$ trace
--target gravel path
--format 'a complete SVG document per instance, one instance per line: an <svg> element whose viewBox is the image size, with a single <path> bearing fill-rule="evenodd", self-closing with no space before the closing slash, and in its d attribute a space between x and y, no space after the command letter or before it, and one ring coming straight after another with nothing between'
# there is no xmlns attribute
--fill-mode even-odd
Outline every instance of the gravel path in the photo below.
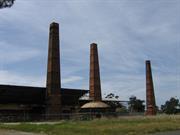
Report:
<svg viewBox="0 0 180 135"><path fill-rule="evenodd" d="M43 134L31 133L23 132L11 130L0 130L0 135L45 135L47 134ZM180 131L173 131L169 132L165 132L153 134L151 135L180 135Z"/></svg>
<svg viewBox="0 0 180 135"><path fill-rule="evenodd" d="M153 134L151 135L180 135L180 131L173 131L169 132L164 132Z"/></svg>
<svg viewBox="0 0 180 135"><path fill-rule="evenodd" d="M0 135L44 135L46 134L41 134L29 133L17 131L11 130L0 130Z"/></svg>

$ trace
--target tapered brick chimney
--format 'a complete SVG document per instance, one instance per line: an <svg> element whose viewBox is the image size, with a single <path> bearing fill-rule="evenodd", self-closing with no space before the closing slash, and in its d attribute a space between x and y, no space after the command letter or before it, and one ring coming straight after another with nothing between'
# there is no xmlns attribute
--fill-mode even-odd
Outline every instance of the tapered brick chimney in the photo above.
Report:
<svg viewBox="0 0 180 135"><path fill-rule="evenodd" d="M57 114L61 112L61 95L60 91L61 87L60 72L60 61L59 44L59 24L54 22L50 24L49 37L49 41L48 58L47 76L46 93L47 105L46 110L46 114Z"/></svg>
<svg viewBox="0 0 180 135"><path fill-rule="evenodd" d="M148 59L146 62L146 106L147 110L146 111L146 115L156 115L156 106L155 97L154 90L153 81L151 67L151 63Z"/></svg>
<svg viewBox="0 0 180 135"><path fill-rule="evenodd" d="M82 106L81 105L81 109L85 109L87 111L89 110L90 112L94 111L92 112L103 112L108 111L108 109L110 106L103 102L102 103L101 90L100 73L99 65L98 52L97 45L96 43L92 43L90 46L90 74L89 87L90 93L89 97L91 101L87 103Z"/></svg>
<svg viewBox="0 0 180 135"><path fill-rule="evenodd" d="M90 85L89 87L90 91L90 99L94 101L100 101L102 100L101 95L101 89L100 74L99 66L98 53L97 45L96 43L92 43L90 46L90 83L89 81Z"/></svg>

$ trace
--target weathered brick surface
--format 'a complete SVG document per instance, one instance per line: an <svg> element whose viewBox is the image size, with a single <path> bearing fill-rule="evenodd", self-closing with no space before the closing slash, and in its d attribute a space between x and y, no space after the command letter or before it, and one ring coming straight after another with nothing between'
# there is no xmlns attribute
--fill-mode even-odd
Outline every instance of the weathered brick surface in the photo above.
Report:
<svg viewBox="0 0 180 135"><path fill-rule="evenodd" d="M90 83L89 81L90 85L89 87L90 91L90 99L91 99L95 101L101 101L101 88L100 75L99 62L98 57L98 53L97 44L93 43L90 46Z"/></svg>
<svg viewBox="0 0 180 135"><path fill-rule="evenodd" d="M154 90L153 81L151 67L151 63L148 59L146 62L146 105L147 109L146 111L146 115L155 115L156 113L156 106L155 97Z"/></svg>
<svg viewBox="0 0 180 135"><path fill-rule="evenodd" d="M47 82L46 86L47 92L46 96L47 98L47 106L46 113L51 114L56 114L61 112L61 95L60 90L61 86L60 73L60 62L59 45L59 24L53 22L50 26L49 38L49 42L48 59L47 77Z"/></svg>

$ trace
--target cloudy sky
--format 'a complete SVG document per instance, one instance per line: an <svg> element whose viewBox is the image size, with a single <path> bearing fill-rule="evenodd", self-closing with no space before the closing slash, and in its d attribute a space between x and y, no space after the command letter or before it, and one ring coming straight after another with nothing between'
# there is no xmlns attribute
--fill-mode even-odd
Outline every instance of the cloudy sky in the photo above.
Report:
<svg viewBox="0 0 180 135"><path fill-rule="evenodd" d="M49 24L54 21L60 24L61 63L62 87L88 89L89 77L89 53L90 43L95 42L98 44L100 64L102 89L103 95L112 92L120 96L120 100L127 100L132 95L145 100L145 60L151 59L156 99L159 106L171 97L180 97L180 7L180 0L109 0L105 2L101 0L16 0L14 6L10 8L0 10L0 84L26 85L35 86L45 86L47 61L48 37Z"/></svg>

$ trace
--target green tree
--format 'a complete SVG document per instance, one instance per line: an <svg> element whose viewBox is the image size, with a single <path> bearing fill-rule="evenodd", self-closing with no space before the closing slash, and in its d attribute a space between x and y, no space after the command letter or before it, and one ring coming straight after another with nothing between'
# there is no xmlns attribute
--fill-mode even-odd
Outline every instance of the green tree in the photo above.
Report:
<svg viewBox="0 0 180 135"><path fill-rule="evenodd" d="M130 112L144 112L145 110L145 108L144 101L136 98L136 96L131 96L129 99L129 104L128 102Z"/></svg>
<svg viewBox="0 0 180 135"><path fill-rule="evenodd" d="M111 101L107 101L105 102L113 108L120 108L124 106L121 104L121 101L118 101L119 97L120 96L113 94L115 93L109 93L108 96L107 94L105 98L110 100ZM113 102L113 100L114 100L114 101Z"/></svg>
<svg viewBox="0 0 180 135"><path fill-rule="evenodd" d="M180 107L179 102L179 100L173 97L171 97L170 100L166 101L164 105L161 105L161 108L162 112L166 113L167 114L174 114L178 113L179 109L178 108Z"/></svg>
<svg viewBox="0 0 180 135"><path fill-rule="evenodd" d="M3 8L11 7L14 3L15 0L0 0L0 9Z"/></svg>

